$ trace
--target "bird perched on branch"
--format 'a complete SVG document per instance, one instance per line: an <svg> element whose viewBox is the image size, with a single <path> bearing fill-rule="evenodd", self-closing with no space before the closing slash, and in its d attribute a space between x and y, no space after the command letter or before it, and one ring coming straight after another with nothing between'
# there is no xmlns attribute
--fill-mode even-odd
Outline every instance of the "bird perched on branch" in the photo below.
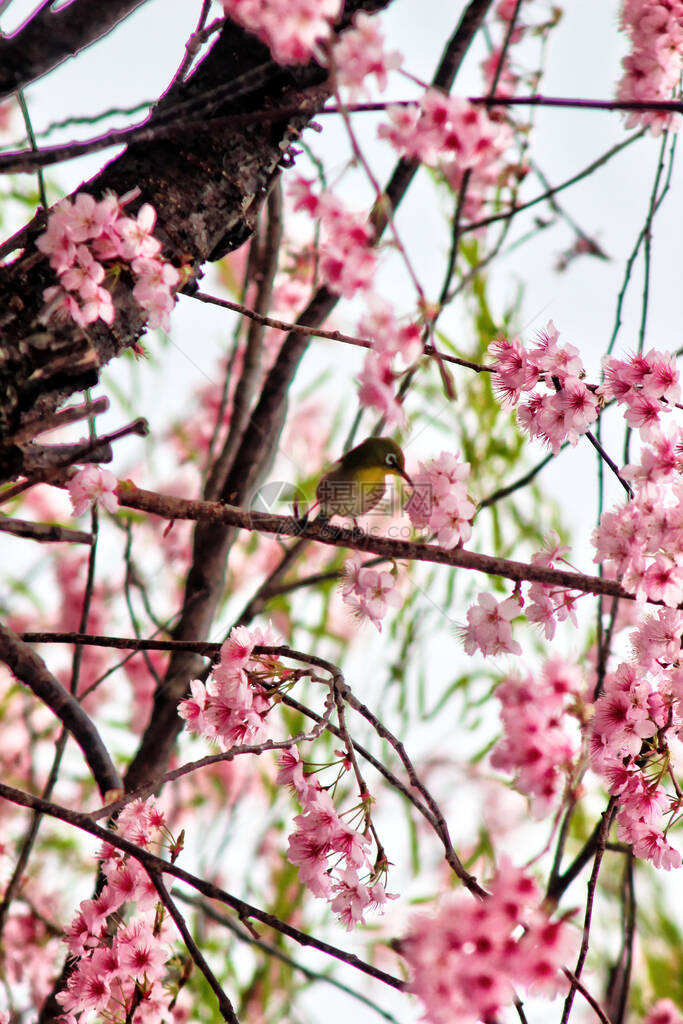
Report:
<svg viewBox="0 0 683 1024"><path fill-rule="evenodd" d="M351 517L354 521L374 508L380 503L385 493L387 475L398 475L413 487L412 481L405 469L405 456L399 445L390 438L371 436L354 448L345 453L320 480L317 486L316 495L320 508L319 517L326 520L335 515Z"/></svg>

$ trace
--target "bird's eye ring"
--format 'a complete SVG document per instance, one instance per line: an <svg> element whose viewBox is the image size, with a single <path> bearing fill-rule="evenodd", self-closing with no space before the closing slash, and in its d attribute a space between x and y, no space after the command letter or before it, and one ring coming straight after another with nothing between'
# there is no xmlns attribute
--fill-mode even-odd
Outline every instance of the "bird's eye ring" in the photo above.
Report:
<svg viewBox="0 0 683 1024"><path fill-rule="evenodd" d="M388 453L385 457L385 461L387 465L396 465L396 456L392 453Z"/></svg>

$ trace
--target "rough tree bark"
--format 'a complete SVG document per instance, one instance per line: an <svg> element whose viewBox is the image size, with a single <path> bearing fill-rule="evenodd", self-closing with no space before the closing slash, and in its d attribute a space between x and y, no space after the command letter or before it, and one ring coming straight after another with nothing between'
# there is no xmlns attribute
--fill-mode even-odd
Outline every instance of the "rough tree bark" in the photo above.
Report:
<svg viewBox="0 0 683 1024"><path fill-rule="evenodd" d="M301 68L283 68L270 59L268 50L253 36L227 21L211 50L185 84L163 96L152 112L148 127L162 136L150 142L135 143L81 188L99 197L108 188L120 194L138 186L141 196L129 208L133 213L144 201L152 204L158 212L156 235L162 240L164 256L176 265L189 267L189 282L200 275L202 264L242 245L253 231L257 213L290 146L330 94L324 69L314 63ZM35 248L35 239L44 230L46 215L41 211L27 227L22 256L0 270L0 482L21 475L26 459L26 446L12 443L13 433L53 412L67 396L96 383L100 367L135 343L144 329L144 314L132 297L132 279L122 273L113 290L116 318L111 328L99 320L84 331L73 324L45 327L40 321L43 288L55 283L55 276L44 256ZM375 10L384 5L383 0L357 0L345 6L345 20L358 9Z"/></svg>

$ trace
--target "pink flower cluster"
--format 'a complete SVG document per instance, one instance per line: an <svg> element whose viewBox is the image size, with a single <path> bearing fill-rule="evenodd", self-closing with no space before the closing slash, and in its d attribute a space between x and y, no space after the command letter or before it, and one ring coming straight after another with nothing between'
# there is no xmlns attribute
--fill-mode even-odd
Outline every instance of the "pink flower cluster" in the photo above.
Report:
<svg viewBox="0 0 683 1024"><path fill-rule="evenodd" d="M512 597L499 602L491 593L482 593L467 613L468 624L461 631L466 653L471 655L478 649L484 656L505 653L521 654L521 647L512 637L511 621L523 612L528 621L542 627L547 640L554 638L557 623L569 619L577 626L575 604L581 593L564 588L534 581L529 585L525 601L517 591ZM551 569L555 568L558 561L564 562L568 547L560 545L558 536L553 531L544 548L531 556L531 564Z"/></svg>
<svg viewBox="0 0 683 1024"><path fill-rule="evenodd" d="M382 874L373 867L368 859L369 839L345 823L339 815L329 794L313 776L306 776L297 748L292 748L284 753L279 760L277 783L291 785L304 812L295 817L296 828L290 836L287 857L291 864L298 865L300 881L307 886L314 895L328 900L333 910L349 930L357 924L364 923L364 914L367 909L383 907L387 898L381 878Z"/></svg>
<svg viewBox="0 0 683 1024"><path fill-rule="evenodd" d="M76 1024L79 1013L99 1013L103 1019L119 1019L133 1008L133 999L143 997L135 1019L156 1021L170 1011L174 995L164 984L168 963L173 957L172 943L176 937L169 922L162 922L158 909L158 894L150 878L138 862L108 844L102 851L102 870L107 882L97 898L82 901L78 911L67 931L65 940L71 955L77 958L65 989L56 996L64 1011L61 1020L66 1024ZM159 844L167 835L164 816L152 796L146 801L138 800L124 807L117 821L118 832L125 838L146 849ZM113 936L109 934L108 919L128 903L136 903L136 915L129 923L118 928Z"/></svg>
<svg viewBox="0 0 683 1024"><path fill-rule="evenodd" d="M169 329L169 314L174 304L173 290L180 281L179 271L160 256L161 244L152 234L157 215L150 204L142 205L136 217L126 216L123 208L140 194L137 188L121 197L109 192L99 201L87 193L79 193L73 202L67 198L58 203L49 215L46 230L36 241L37 248L49 257L51 266L59 277L59 285L45 289L43 295L46 303L45 318L53 316L70 318L83 327L99 319L110 325L116 316L111 294L103 285L106 272L105 263L126 263L137 281L132 292L136 302L148 313L148 326Z"/></svg>
<svg viewBox="0 0 683 1024"><path fill-rule="evenodd" d="M390 606L398 608L403 603L396 587L396 577L392 572L366 567L363 562L361 552L355 552L344 564L342 576L342 595L345 605L351 609L355 617L360 621L371 621L381 633L381 622Z"/></svg>
<svg viewBox="0 0 683 1024"><path fill-rule="evenodd" d="M269 628L263 632L260 628L249 630L245 627L235 627L221 648L220 659L206 685L198 680L191 681L191 697L179 703L178 714L185 720L187 729L221 745L225 750L239 744L260 742L266 735L266 717L270 709L271 699L259 680L268 681L285 678L287 671L274 657L252 654L256 645L277 646L281 641Z"/></svg>
<svg viewBox="0 0 683 1024"><path fill-rule="evenodd" d="M678 0L667 2L648 0L624 0L620 26L630 36L632 51L622 62L624 73L618 85L617 96L620 101L655 101L671 99L678 86L683 62L683 4ZM649 126L653 135L659 135L664 128L672 126L672 113L641 110L628 113L626 127Z"/></svg>
<svg viewBox="0 0 683 1024"><path fill-rule="evenodd" d="M68 489L72 504L74 516L79 517L94 503L103 505L109 512L114 513L118 507L118 502L116 491L118 480L110 471L94 465L90 465L79 471L69 480Z"/></svg>
<svg viewBox="0 0 683 1024"><path fill-rule="evenodd" d="M333 291L347 298L351 298L358 292L368 292L372 286L378 257L373 247L373 231L361 216L351 213L331 191L324 191L318 195L312 188L313 181L299 176L293 180L290 190L294 210L304 210L313 218L320 221L322 236L319 247L320 257L320 274L326 285Z"/></svg>
<svg viewBox="0 0 683 1024"><path fill-rule="evenodd" d="M389 123L379 127L379 136L386 139L402 154L439 170L454 191L460 190L465 172L470 176L464 206L464 215L473 220L479 215L485 201L505 176L503 158L513 139L512 131L506 123L493 121L482 108L464 99L450 96L437 89L430 88L425 92L418 107L390 106L387 111Z"/></svg>
<svg viewBox="0 0 683 1024"><path fill-rule="evenodd" d="M635 596L637 601L658 601L670 607L677 607L683 600L683 482L679 479L672 482L645 483L636 488L634 498L613 510L604 512L592 538L596 551L594 561L603 563L608 574L619 579L623 587Z"/></svg>
<svg viewBox="0 0 683 1024"><path fill-rule="evenodd" d="M674 354L651 349L646 354L636 354L624 360L613 358L606 359L604 365L605 381L598 389L598 394L609 400L613 400L627 407L626 419L629 426L640 431L641 437L646 441L658 436L661 414L670 413L681 396L680 378Z"/></svg>
<svg viewBox="0 0 683 1024"><path fill-rule="evenodd" d="M424 1004L424 1019L432 1024L472 1024L476 1022L497 1020L502 1009L511 1005L519 988L551 998L567 984L559 968L573 956L577 943L566 920L552 921L542 903L542 895L532 878L504 857L491 884L489 897L480 903L464 893L446 896L435 913L416 916L409 934L401 941L401 951L411 969L411 989Z"/></svg>
<svg viewBox="0 0 683 1024"><path fill-rule="evenodd" d="M366 80L371 73L375 76L378 88L381 92L386 88L389 71L399 69L404 59L398 51L386 51L384 43L384 36L380 29L377 17L373 17L362 11L358 11L353 18L353 27L342 33L332 50L333 64L338 83L349 88L351 97L367 93Z"/></svg>
<svg viewBox="0 0 683 1024"><path fill-rule="evenodd" d="M320 52L320 44L329 38L332 23L338 18L340 10L340 0L221 0L226 15L256 35L268 46L275 60L282 64L296 64L308 62L315 54Z"/></svg>
<svg viewBox="0 0 683 1024"><path fill-rule="evenodd" d="M522 647L513 639L511 621L521 614L521 604L518 598L514 596L498 602L492 593L485 592L478 595L477 603L469 608L467 612L468 624L460 630L466 654L472 655L478 650L485 656L506 653L521 655Z"/></svg>
<svg viewBox="0 0 683 1024"><path fill-rule="evenodd" d="M357 334L372 341L373 347L367 354L363 368L358 378L360 386L358 398L361 404L375 409L384 417L387 427L405 424L405 412L396 395L397 363L404 369L411 365L420 355L423 349L421 329L416 322L399 324L390 304L378 295L371 292L367 301L368 311L360 318Z"/></svg>
<svg viewBox="0 0 683 1024"><path fill-rule="evenodd" d="M504 734L491 753L491 764L493 768L513 775L515 788L531 798L534 814L541 818L550 811L570 783L580 747L580 740L576 726L572 735L567 715L570 706L583 696L584 687L579 670L558 658L545 663L539 676L508 677L496 688L496 697L500 700Z"/></svg>
<svg viewBox="0 0 683 1024"><path fill-rule="evenodd" d="M566 440L575 446L580 435L586 432L598 416L599 399L583 382L584 368L577 349L573 345L559 345L559 333L551 320L544 331L538 333L538 345L528 350L519 338L495 340L489 348L495 370L493 384L504 405L517 405L525 395L525 402L518 407L517 416L519 424L532 438L537 437L550 446L555 455ZM545 383L546 393L539 393L534 390L541 380Z"/></svg>
<svg viewBox="0 0 683 1024"><path fill-rule="evenodd" d="M418 528L427 528L435 532L437 543L442 547L453 548L469 540L471 536L471 524L476 507L467 494L467 481L470 471L470 464L462 461L460 453L443 452L436 458L424 463L420 462L418 472L412 475L414 486L406 508L413 525Z"/></svg>
<svg viewBox="0 0 683 1024"><path fill-rule="evenodd" d="M547 640L553 640L557 623L569 619L577 626L575 603L580 594L574 591L533 581L528 588L525 606L525 615L527 620L541 627ZM565 557L570 548L560 544L558 535L553 530L543 550L532 554L531 564L550 569L557 568L556 562L566 563Z"/></svg>
<svg viewBox="0 0 683 1024"><path fill-rule="evenodd" d="M632 636L634 659L620 664L615 671L606 674L603 693L596 701L590 734L591 766L605 781L609 792L619 799L618 834L622 840L632 844L636 856L653 861L656 867L672 868L681 867L681 854L668 843L667 831L683 809L683 799L667 794L663 784L668 775L680 770L680 742L683 738L683 661L681 657L680 637L683 630L683 614L676 610L660 609L655 615L642 621Z"/></svg>
<svg viewBox="0 0 683 1024"><path fill-rule="evenodd" d="M643 1020L642 1024L683 1024L683 1015L670 999L666 998L657 1001L650 1010Z"/></svg>

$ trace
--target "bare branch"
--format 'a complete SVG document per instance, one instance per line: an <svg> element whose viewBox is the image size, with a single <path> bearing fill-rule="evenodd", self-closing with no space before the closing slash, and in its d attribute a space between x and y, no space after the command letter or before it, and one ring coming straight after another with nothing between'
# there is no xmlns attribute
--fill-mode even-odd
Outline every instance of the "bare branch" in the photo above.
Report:
<svg viewBox="0 0 683 1024"><path fill-rule="evenodd" d="M0 100L4 98L50 71L65 60L99 40L144 2L144 0L109 0L104 4L96 0L75 0L55 10L53 0L44 0L38 10L14 34L0 39Z"/></svg>
<svg viewBox="0 0 683 1024"><path fill-rule="evenodd" d="M49 708L78 743L102 795L122 787L121 779L93 722L77 701L50 672L42 659L8 627L0 624L0 658L11 670L20 682L24 684Z"/></svg>

